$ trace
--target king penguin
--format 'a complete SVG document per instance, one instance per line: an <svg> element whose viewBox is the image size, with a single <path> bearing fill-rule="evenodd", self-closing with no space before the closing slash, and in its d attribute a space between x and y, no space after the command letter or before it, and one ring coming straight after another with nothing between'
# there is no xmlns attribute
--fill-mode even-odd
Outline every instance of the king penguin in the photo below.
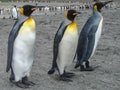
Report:
<svg viewBox="0 0 120 90"><path fill-rule="evenodd" d="M65 71L66 67L70 65L71 65L72 62L75 56L76 51L77 49L78 37L79 33L78 35L77 23L74 20L74 18L80 13L75 10L68 10L66 13L66 18L61 24L56 34L54 39L53 52L53 60L52 67L48 72L48 74L52 74L56 71L54 70L57 69L59 73L60 77L61 80L66 81L71 81L70 78L70 77L74 76L74 73L69 73Z"/></svg>
<svg viewBox="0 0 120 90"><path fill-rule="evenodd" d="M14 5L14 7L12 9L12 16L14 20L15 18L15 21L18 17L18 14L16 5Z"/></svg>
<svg viewBox="0 0 120 90"><path fill-rule="evenodd" d="M33 63L34 55L34 45L36 37L36 31L35 29L36 25L34 20L31 15L33 11L37 9L37 7L30 5L24 5L24 6L20 8L20 14L18 19L15 23L9 35L8 42L8 48L7 65L6 72L8 72L11 68L11 72L10 81L17 86L23 88L28 88L33 85L35 85L32 81L28 81L28 78L30 74L31 68Z"/></svg>
<svg viewBox="0 0 120 90"><path fill-rule="evenodd" d="M102 7L103 7L107 4L113 1L107 1L105 2L96 2L93 6L93 15L89 18L81 31L78 42L77 53L77 62L75 66L75 68L78 68L80 65L80 71L92 71L94 70L93 67L90 66L89 61L90 57L92 57L94 53L98 42L101 35L102 29L103 19L103 15L102 17L101 11Z"/></svg>

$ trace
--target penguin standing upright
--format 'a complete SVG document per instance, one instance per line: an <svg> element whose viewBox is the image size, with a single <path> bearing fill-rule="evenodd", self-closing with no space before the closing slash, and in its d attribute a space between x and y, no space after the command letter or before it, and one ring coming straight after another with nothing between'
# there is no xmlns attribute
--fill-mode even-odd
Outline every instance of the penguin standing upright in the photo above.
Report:
<svg viewBox="0 0 120 90"><path fill-rule="evenodd" d="M94 53L98 42L101 35L102 29L103 19L103 15L102 17L101 11L102 7L103 7L107 4L113 1L107 1L105 2L98 2L93 5L93 14L88 20L84 26L80 34L78 43L77 54L77 62L75 68L79 67L80 65L80 70L83 71L93 71L93 69L89 64L89 60L91 56L93 56ZM85 65L84 67L84 63L85 61Z"/></svg>
<svg viewBox="0 0 120 90"><path fill-rule="evenodd" d="M11 68L11 72L10 81L16 85L17 86L23 88L27 88L32 85L34 85L34 83L30 81L28 81L28 79L31 69L34 57L34 45L36 37L36 33L35 28L36 27L34 19L31 16L32 12L37 9L35 6L29 5L24 5L24 6L20 8L20 15L18 19L15 23L9 35L8 42L8 50L7 65L6 72L8 72Z"/></svg>
<svg viewBox="0 0 120 90"><path fill-rule="evenodd" d="M66 20L62 22L56 34L54 39L53 58L53 62L52 67L48 72L48 74L52 74L54 73L56 68L57 68L61 78L61 80L66 81L70 81L72 80L68 79L74 75L73 73L69 73L65 71L66 67L71 64L75 56L77 48L78 38L78 31L76 21L75 23L74 18L80 13L75 10L68 10L66 14L67 19L64 19Z"/></svg>
<svg viewBox="0 0 120 90"><path fill-rule="evenodd" d="M17 19L18 18L18 14L16 5L14 5L14 7L12 9L12 15L13 19Z"/></svg>

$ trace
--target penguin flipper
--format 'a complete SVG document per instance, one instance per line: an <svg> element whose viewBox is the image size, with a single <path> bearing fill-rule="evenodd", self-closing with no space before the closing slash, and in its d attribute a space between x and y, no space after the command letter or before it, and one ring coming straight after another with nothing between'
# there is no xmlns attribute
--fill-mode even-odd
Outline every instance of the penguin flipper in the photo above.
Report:
<svg viewBox="0 0 120 90"><path fill-rule="evenodd" d="M94 48L95 40L95 33L98 27L99 26L95 26L93 27L92 28L90 32L89 31L88 40L88 45L87 49L88 47L87 53L85 59L87 62L88 60L91 56Z"/></svg>
<svg viewBox="0 0 120 90"><path fill-rule="evenodd" d="M8 72L10 70L12 61L13 51L14 42L16 37L17 37L19 30L23 23L26 19L27 18L19 18L21 19L17 20L13 26L13 27L9 35L8 42L8 46L7 59L7 63L6 72Z"/></svg>
<svg viewBox="0 0 120 90"><path fill-rule="evenodd" d="M58 52L59 44L62 38L67 27L67 26L64 25L64 22L62 22L56 34L54 39L53 52L53 58L52 67L48 72L48 74L53 74L55 72L55 68L57 68L57 66L56 59L57 61ZM63 26L64 26L64 27L63 28Z"/></svg>
<svg viewBox="0 0 120 90"><path fill-rule="evenodd" d="M77 61L75 67L76 68L80 66L81 63L82 65L82 61L83 62L87 52L88 47L87 49L88 45L88 37L85 33L85 35L80 35L79 41L78 41L77 54Z"/></svg>

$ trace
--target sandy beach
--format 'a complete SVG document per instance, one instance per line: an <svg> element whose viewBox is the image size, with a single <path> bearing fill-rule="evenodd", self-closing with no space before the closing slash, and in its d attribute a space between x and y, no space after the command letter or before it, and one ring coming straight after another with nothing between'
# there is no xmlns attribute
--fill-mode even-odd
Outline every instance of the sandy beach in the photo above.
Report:
<svg viewBox="0 0 120 90"><path fill-rule="evenodd" d="M75 60L71 66L67 68L67 70L75 73L75 77L72 78L73 82L67 82L59 81L58 74L57 70L56 73L52 75L48 75L47 72L51 67L52 62L52 58L53 40L56 32L59 27L60 24L65 17L64 13L61 13L57 12L56 15L51 13L50 13L46 15L43 14L39 15L32 15L35 19L36 23L36 27L37 35L35 47L35 58L32 69L30 78L29 79L36 83L36 85L26 90L119 90L120 88L120 37L120 9L114 9L110 8L112 9L104 9L102 10L102 14L104 18L103 29L102 35L98 44L96 51L94 55L90 60L91 61L91 65L95 67L98 66L93 72L80 72L79 69L74 69L74 67L76 60ZM5 72L6 68L7 58L7 50L8 36L10 32L15 21L15 20L7 18L8 19L2 19L1 17L0 22L0 72L0 90L21 90L23 89L17 87L11 83L9 82L9 78L10 72L8 73ZM76 17L76 20L78 24L79 33L80 32L87 19L91 16L92 12L92 10L88 9L90 10L81 10L79 11L83 13Z"/></svg>

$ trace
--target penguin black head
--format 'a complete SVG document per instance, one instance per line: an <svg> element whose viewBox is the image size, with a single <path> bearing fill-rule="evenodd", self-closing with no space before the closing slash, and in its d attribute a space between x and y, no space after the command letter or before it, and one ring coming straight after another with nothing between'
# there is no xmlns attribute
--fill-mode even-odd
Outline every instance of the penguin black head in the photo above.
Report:
<svg viewBox="0 0 120 90"><path fill-rule="evenodd" d="M37 9L36 6L28 5L24 5L24 6L20 8L20 13L25 16L29 17L32 13L34 11Z"/></svg>
<svg viewBox="0 0 120 90"><path fill-rule="evenodd" d="M16 5L13 6L16 7Z"/></svg>
<svg viewBox="0 0 120 90"><path fill-rule="evenodd" d="M112 1L101 2L97 2L93 5L93 9L98 11L101 12L101 9L107 4L113 1L111 0Z"/></svg>
<svg viewBox="0 0 120 90"><path fill-rule="evenodd" d="M73 21L74 19L80 12L78 12L75 10L69 10L66 12L66 16L69 20Z"/></svg>

